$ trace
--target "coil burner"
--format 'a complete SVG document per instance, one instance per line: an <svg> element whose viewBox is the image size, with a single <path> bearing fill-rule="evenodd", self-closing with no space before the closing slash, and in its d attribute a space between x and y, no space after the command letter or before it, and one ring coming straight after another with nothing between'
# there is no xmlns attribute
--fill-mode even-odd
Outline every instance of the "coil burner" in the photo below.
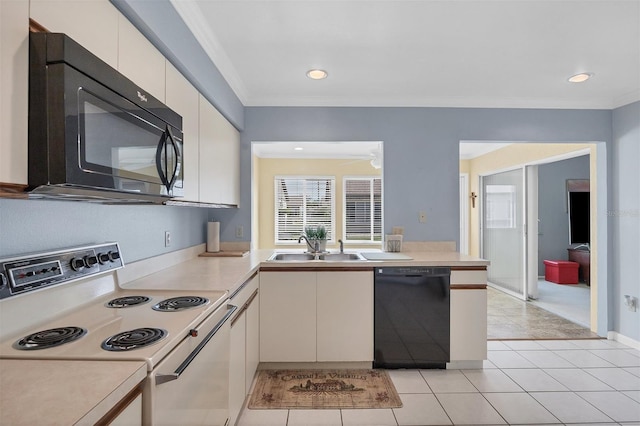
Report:
<svg viewBox="0 0 640 426"><path fill-rule="evenodd" d="M63 327L50 329L37 332L24 337L16 342L13 346L17 349L22 350L34 350L45 349L57 346L74 341L85 335L88 332L84 329L79 327L70 326L68 327Z"/></svg>
<svg viewBox="0 0 640 426"><path fill-rule="evenodd" d="M126 351L133 350L152 345L164 338L168 334L165 330L157 328L139 328L119 333L110 337L102 343L102 349L109 351Z"/></svg>
<svg viewBox="0 0 640 426"><path fill-rule="evenodd" d="M112 308L123 308L140 305L148 302L152 299L146 296L127 296L119 298L113 299L106 303L105 306Z"/></svg>
<svg viewBox="0 0 640 426"><path fill-rule="evenodd" d="M153 310L165 312L179 311L182 310L200 306L209 303L209 299L201 297L193 296L182 296L164 300L153 306Z"/></svg>

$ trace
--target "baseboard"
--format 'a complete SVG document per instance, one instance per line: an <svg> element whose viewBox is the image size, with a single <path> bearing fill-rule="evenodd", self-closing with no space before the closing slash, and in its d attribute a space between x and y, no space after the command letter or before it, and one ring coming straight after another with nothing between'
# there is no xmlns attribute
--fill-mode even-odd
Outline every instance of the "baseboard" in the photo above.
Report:
<svg viewBox="0 0 640 426"><path fill-rule="evenodd" d="M619 342L635 349L640 350L640 341L631 338L614 331L609 331L607 334L607 339Z"/></svg>
<svg viewBox="0 0 640 426"><path fill-rule="evenodd" d="M289 369L368 369L372 368L372 362L368 361L363 361L361 362L261 362L258 367L258 370Z"/></svg>

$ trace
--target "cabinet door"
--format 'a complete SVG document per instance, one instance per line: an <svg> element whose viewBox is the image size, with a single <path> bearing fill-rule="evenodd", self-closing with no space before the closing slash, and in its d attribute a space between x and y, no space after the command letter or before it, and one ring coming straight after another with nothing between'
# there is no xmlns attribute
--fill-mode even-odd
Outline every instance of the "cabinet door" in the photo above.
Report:
<svg viewBox="0 0 640 426"><path fill-rule="evenodd" d="M230 419L229 424L234 425L242 408L246 394L245 387L246 343L246 334L245 330L246 324L246 312L242 312L239 317L235 318L231 324L230 341L230 360L229 383L229 415Z"/></svg>
<svg viewBox="0 0 640 426"><path fill-rule="evenodd" d="M166 64L166 105L182 116L183 120L183 133L184 181L184 194L181 198L188 201L199 201L199 123L199 93L180 72L167 61Z"/></svg>
<svg viewBox="0 0 640 426"><path fill-rule="evenodd" d="M352 272L317 272L317 361L373 361L373 329L374 325L373 302L373 272L367 271L356 271Z"/></svg>
<svg viewBox="0 0 640 426"><path fill-rule="evenodd" d="M246 393L249 394L254 377L260 359L259 344L259 324L260 320L259 315L260 310L259 307L260 302L259 299L260 295L258 294L250 303L245 313L246 317L246 371L245 375L246 385Z"/></svg>
<svg viewBox="0 0 640 426"><path fill-rule="evenodd" d="M200 96L200 201L205 202L239 205L240 139L239 133L204 97Z"/></svg>
<svg viewBox="0 0 640 426"><path fill-rule="evenodd" d="M0 0L0 63L2 68L0 74L0 182L26 185L28 180L27 173L28 93L28 32L29 2L25 0L19 1L8 1Z"/></svg>
<svg viewBox="0 0 640 426"><path fill-rule="evenodd" d="M115 69L118 69L118 23L120 12L107 0L96 0L92 1L80 0L30 0L30 17L52 32L60 32L65 33L85 48Z"/></svg>
<svg viewBox="0 0 640 426"><path fill-rule="evenodd" d="M316 362L316 272L261 272L260 277L260 362Z"/></svg>
<svg viewBox="0 0 640 426"><path fill-rule="evenodd" d="M165 102L165 57L123 16L119 16L118 44L118 70L142 89L150 94L162 102Z"/></svg>
<svg viewBox="0 0 640 426"><path fill-rule="evenodd" d="M450 355L451 361L483 360L487 358L487 293L486 289L452 289L450 295L451 304Z"/></svg>

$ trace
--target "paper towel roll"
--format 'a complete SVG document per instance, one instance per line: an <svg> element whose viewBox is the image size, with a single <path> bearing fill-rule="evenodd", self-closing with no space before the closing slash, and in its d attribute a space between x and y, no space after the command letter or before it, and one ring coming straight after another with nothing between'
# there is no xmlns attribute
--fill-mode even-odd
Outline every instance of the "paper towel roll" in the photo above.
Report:
<svg viewBox="0 0 640 426"><path fill-rule="evenodd" d="M207 252L219 252L220 248L219 238L220 230L220 222L208 222L207 227Z"/></svg>

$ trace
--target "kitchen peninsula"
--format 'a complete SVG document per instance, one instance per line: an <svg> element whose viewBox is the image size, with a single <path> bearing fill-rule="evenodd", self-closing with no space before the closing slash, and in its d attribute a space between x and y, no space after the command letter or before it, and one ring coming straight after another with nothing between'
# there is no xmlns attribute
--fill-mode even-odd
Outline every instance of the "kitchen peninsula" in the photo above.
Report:
<svg viewBox="0 0 640 426"><path fill-rule="evenodd" d="M486 290L488 261L451 251L423 251L409 252L411 260L372 261L368 260L354 261L271 261L267 260L279 250L253 250L243 257L225 257L217 258L196 256L204 250L204 246L197 246L192 248L128 265L117 273L124 288L145 289L216 290L228 291L230 297L241 291L244 284L256 277L277 272L286 274L331 272L341 274L370 271L377 267L438 266L451 268L450 288L451 292L451 357L450 368L481 368L486 355L487 300ZM260 315L261 321L270 316L265 310L263 300L259 298L261 311ZM367 286L373 287L372 273ZM369 358L360 361L372 361L373 353ZM259 279L259 287L266 285ZM340 297L341 291L333 297Z"/></svg>

